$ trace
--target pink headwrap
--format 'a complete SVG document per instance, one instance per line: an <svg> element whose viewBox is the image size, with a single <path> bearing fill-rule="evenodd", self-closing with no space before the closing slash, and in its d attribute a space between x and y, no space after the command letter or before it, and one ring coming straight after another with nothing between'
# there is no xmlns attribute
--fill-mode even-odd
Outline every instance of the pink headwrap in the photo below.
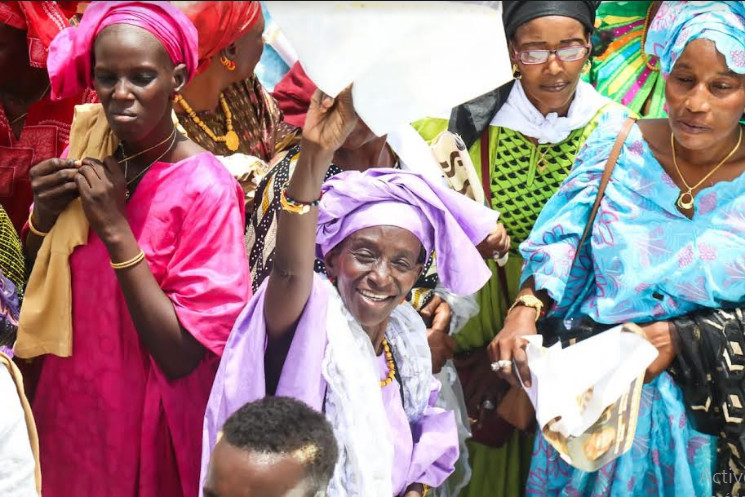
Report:
<svg viewBox="0 0 745 497"><path fill-rule="evenodd" d="M375 226L390 225L408 230L418 238L428 253L435 252L438 276L444 288L457 295L470 295L480 289L491 277L491 273L475 246L486 238L496 226L498 213L452 190L445 188L414 172L380 168L373 168L364 172L346 171L332 177L323 184L316 235L316 254L320 259L351 234L362 229Z"/></svg>
<svg viewBox="0 0 745 497"><path fill-rule="evenodd" d="M96 38L103 29L114 24L127 24L145 29L159 40L175 65L185 63L188 71L188 79L192 79L197 67L197 34L196 29L189 19L178 9L164 1L145 2L131 1L120 2L93 2L87 9L79 26L65 29L50 44L47 65L50 77L52 99L56 100L76 95L86 88L92 87L91 56Z"/></svg>

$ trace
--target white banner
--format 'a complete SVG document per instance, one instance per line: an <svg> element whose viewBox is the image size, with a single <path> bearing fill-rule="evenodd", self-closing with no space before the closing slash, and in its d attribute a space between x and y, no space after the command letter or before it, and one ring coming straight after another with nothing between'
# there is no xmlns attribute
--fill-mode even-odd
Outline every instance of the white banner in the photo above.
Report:
<svg viewBox="0 0 745 497"><path fill-rule="evenodd" d="M306 73L319 88L333 97L350 84L354 84L353 95L356 111L374 133L380 136L402 125L424 117L443 114L453 107L489 91L509 81L512 76L499 6L460 2L301 2L268 1L267 6L273 18L294 48Z"/></svg>

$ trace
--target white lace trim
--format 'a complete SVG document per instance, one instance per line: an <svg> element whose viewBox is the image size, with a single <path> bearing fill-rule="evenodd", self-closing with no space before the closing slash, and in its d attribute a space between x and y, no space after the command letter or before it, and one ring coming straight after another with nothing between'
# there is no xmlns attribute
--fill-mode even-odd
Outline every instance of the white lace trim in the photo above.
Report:
<svg viewBox="0 0 745 497"><path fill-rule="evenodd" d="M345 307L336 290L328 281L324 280L329 297L326 328L328 343L322 365L323 376L328 385L325 403L325 414L334 429L340 451L333 477L328 487L328 496L375 497L392 494L393 445L387 416L383 405L375 354L368 336ZM423 321L410 305L406 304L397 307L392 313L386 333L399 369L404 391L404 407L410 422L417 420L426 408L430 392L431 362Z"/></svg>

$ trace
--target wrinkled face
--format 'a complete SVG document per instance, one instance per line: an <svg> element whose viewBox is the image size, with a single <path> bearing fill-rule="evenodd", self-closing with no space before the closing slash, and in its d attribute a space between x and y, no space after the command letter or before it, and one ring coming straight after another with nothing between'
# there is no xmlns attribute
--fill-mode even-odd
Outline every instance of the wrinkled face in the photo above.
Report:
<svg viewBox="0 0 745 497"><path fill-rule="evenodd" d="M691 150L702 150L715 145L723 140L730 140L737 127L745 106L745 76L732 72L727 66L724 56L717 51L714 42L704 39L696 39L688 44L675 64L668 78L665 91L670 125L677 142Z"/></svg>
<svg viewBox="0 0 745 497"><path fill-rule="evenodd" d="M26 38L27 32L10 26L4 23L0 23L0 84L4 84L5 82L17 77L19 69L29 66L28 49Z"/></svg>
<svg viewBox="0 0 745 497"><path fill-rule="evenodd" d="M398 227L390 226L377 226L359 230L351 235L327 254L325 263L329 276L337 279L337 287L343 302L364 329L378 326L386 321L396 306L401 303L413 286L422 270L423 262L420 257L422 250L422 245L418 238L409 231Z"/></svg>
<svg viewBox="0 0 745 497"><path fill-rule="evenodd" d="M93 76L94 87L104 108L109 124L120 140L135 143L147 137L165 119L171 120L171 98L174 93L180 90L186 80L186 67L182 64L175 68L165 49L157 39L145 30L134 26L120 24L107 27L98 36L95 42Z"/></svg>
<svg viewBox="0 0 745 497"><path fill-rule="evenodd" d="M223 439L215 445L211 458L207 476L203 490L205 497L304 497L313 495L306 478L304 465L291 455L277 454L263 454L251 452L232 446Z"/></svg>
<svg viewBox="0 0 745 497"><path fill-rule="evenodd" d="M236 64L236 68L233 72L235 77L235 81L241 81L246 79L252 75L262 55L264 47L263 33L265 25L263 15L259 14L259 19L253 28L235 42L235 54L234 59Z"/></svg>
<svg viewBox="0 0 745 497"><path fill-rule="evenodd" d="M589 43L585 27L578 20L561 16L546 16L529 21L518 28L510 44L511 57L521 73L521 82L529 99L544 116L554 111L564 116L571 103L581 74L582 68L589 56L589 49L583 58L573 61L563 61L555 54L551 54L545 63L537 64L524 64L515 53L530 50L555 50L570 47L577 47Z"/></svg>

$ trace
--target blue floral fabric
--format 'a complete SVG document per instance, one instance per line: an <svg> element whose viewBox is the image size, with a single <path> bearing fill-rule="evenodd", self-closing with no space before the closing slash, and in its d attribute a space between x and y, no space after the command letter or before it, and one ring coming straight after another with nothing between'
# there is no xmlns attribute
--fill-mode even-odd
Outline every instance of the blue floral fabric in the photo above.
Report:
<svg viewBox="0 0 745 497"><path fill-rule="evenodd" d="M576 158L575 167L555 196L546 204L529 238L519 247L526 262L521 279L534 278L536 288L547 290L556 304L550 314L565 317L589 316L598 323L645 322L665 320L704 308L718 308L728 303L741 303L745 297L745 175L701 190L696 196L694 214L690 220L674 206L681 192L652 154L637 125L633 126L624 144L588 239L582 248L577 246L587 223L606 162L624 119L609 114L598 126ZM666 372L644 387L635 441L630 451L593 474L575 470L565 463L541 436L537 437L528 485L528 495L595 496L651 496L712 495L711 475L715 460L715 438L695 431L687 417L680 389ZM571 266L576 250L580 250L577 265Z"/></svg>

